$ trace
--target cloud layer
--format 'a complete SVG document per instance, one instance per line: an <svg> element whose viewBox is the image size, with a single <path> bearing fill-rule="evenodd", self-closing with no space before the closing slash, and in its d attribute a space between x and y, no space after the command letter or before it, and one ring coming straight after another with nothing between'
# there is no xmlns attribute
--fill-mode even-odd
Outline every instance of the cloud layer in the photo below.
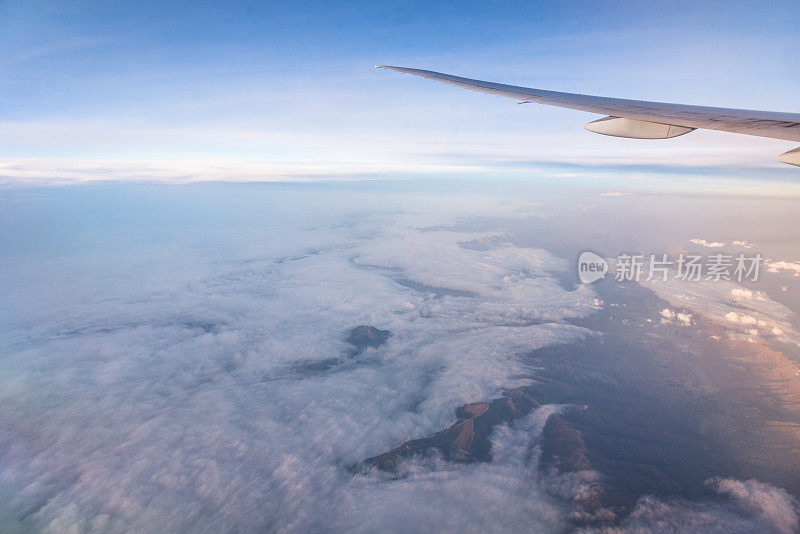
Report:
<svg viewBox="0 0 800 534"><path fill-rule="evenodd" d="M135 250L106 246L49 258L30 258L8 267L3 293L18 313L3 320L8 353L0 370L0 416L5 430L0 437L0 521L12 530L31 528L48 532L158 530L170 531L319 530L336 523L346 530L387 523L388 503L432 503L420 510L419 521L446 518L432 502L453 503L473 486L493 485L497 510L513 494L525 511L507 524L527 518L545 525L556 525L558 505L520 479L507 488L526 456L469 471L436 471L397 484L354 478L347 467L409 438L431 433L451 423L455 406L493 396L516 381L512 376L526 370L514 356L546 344L570 342L590 333L563 321L591 312L595 298L590 288L563 289L556 278L569 265L546 251L507 245L485 251L468 250L458 243L484 234L419 229L420 223L440 224L453 214L342 216L306 215L301 228L282 232L279 219L228 227L198 243L196 227L163 243L145 241ZM390 343L347 360L346 331L356 324L371 324L393 331ZM294 373L296 362L322 361L334 357L343 361L325 373ZM527 431L506 429L509 450L516 451L543 423L540 416ZM490 517L463 504L464 516L448 518L454 524ZM501 438L498 458L513 457ZM518 492L534 491L528 502Z"/></svg>
<svg viewBox="0 0 800 534"><path fill-rule="evenodd" d="M403 466L405 477L394 481L379 473L353 475L352 466L405 440L431 434L451 424L458 405L495 397L504 389L523 382L517 375L531 370L517 357L543 345L572 342L596 334L569 321L592 313L598 306L592 287L565 283L571 264L546 249L523 247L517 239L476 231L466 218L541 219L540 200L497 195L419 194L369 195L359 189L275 188L229 192L225 187L146 191L93 189L21 197L8 208L38 239L17 247L3 260L0 383L0 522L6 531L81 532L169 531L234 532L513 530L563 531L573 512L569 500L590 490L600 475L590 471L560 477L537 471L541 431L549 415L564 408L547 404L513 425L496 427L492 463L457 467L435 458L413 459ZM675 512L689 531L698 525L782 528L796 518L794 504L784 491L753 481L715 481L725 504L643 500L623 529L663 526ZM782 326L780 305L732 285L718 285L730 305L711 308L722 317L732 311ZM352 356L344 339L350 327L368 323L393 332L387 344ZM689 313L667 308L662 319L692 324ZM64 226L38 222L42 213L62 221Z"/></svg>

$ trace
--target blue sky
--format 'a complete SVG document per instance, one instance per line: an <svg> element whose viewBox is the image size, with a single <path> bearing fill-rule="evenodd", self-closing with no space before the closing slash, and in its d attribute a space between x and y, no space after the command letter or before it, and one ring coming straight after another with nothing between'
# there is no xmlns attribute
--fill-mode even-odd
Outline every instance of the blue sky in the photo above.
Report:
<svg viewBox="0 0 800 534"><path fill-rule="evenodd" d="M800 10L795 2L546 2L512 3L470 2L224 3L196 2L40 2L4 1L0 5L0 171L3 182L76 181L103 179L181 181L200 179L261 180L431 176L533 176L552 172L553 165L580 164L566 174L585 173L588 168L653 167L647 174L669 173L671 168L752 169L756 173L790 182L794 169L779 166L776 155L793 147L791 143L702 131L663 143L610 139L581 129L594 115L537 106L516 106L512 101L480 95L372 68L377 63L411 66L530 86L613 96L797 112L800 75L793 66L800 39Z"/></svg>

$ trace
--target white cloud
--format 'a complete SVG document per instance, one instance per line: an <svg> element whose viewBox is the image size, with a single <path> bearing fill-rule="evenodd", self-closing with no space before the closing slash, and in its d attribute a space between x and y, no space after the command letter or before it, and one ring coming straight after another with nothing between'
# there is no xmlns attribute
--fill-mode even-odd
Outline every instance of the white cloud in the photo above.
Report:
<svg viewBox="0 0 800 534"><path fill-rule="evenodd" d="M619 528L600 529L606 533L667 532L701 533L708 532L773 532L783 534L790 534L797 531L800 526L797 503L786 491L755 480L740 481L733 479L711 479L705 484L724 499L716 501L691 502L677 499L669 500L647 497L640 499L631 515L624 520Z"/></svg>
<svg viewBox="0 0 800 534"><path fill-rule="evenodd" d="M790 261L768 261L764 262L768 272L773 273L778 273L781 271L786 271L793 272L795 276L800 276L800 261L788 262Z"/></svg>
<svg viewBox="0 0 800 534"><path fill-rule="evenodd" d="M517 515L497 516L505 524L535 524L547 529L562 522L566 506L550 497L533 477L535 462L524 455L542 420L520 430L499 429L497 462L472 468L428 470L390 487L376 479L354 479L346 467L412 438L431 434L452 423L457 405L497 396L502 389L522 382L513 376L529 370L516 356L546 344L572 342L592 332L565 322L596 309L596 294L585 285L568 292L557 281L570 264L543 250L506 246L479 252L457 245L477 235L441 230L420 231L410 226L455 221L458 213L508 213L509 205L457 203L422 214L412 196L413 217L407 207L366 215L361 203L331 206L328 198L291 208L292 225L284 224L289 193L275 198L252 198L254 219L238 198L229 223L220 224L218 213L188 233L168 225L169 239L154 239L133 224L122 231L102 230L115 237L101 248L70 245L70 253L7 264L1 286L5 302L16 309L13 323L3 323L4 335L14 348L0 371L0 450L4 451L0 482L0 522L14 528L48 531L181 531L208 532L253 530L314 531L330 527L385 524L387 514L414 495L420 500L419 518L438 516L444 526L474 519L481 510L465 506L463 517L439 513L444 504L459 505L469 487L492 488L484 505L501 509L512 500L520 505ZM342 338L349 327L366 323L393 331L389 344L350 361ZM294 362L344 358L328 373L293 372Z"/></svg>
<svg viewBox="0 0 800 534"><path fill-rule="evenodd" d="M406 477L388 482L382 474L353 476L347 467L409 439L431 434L453 423L455 406L497 396L501 389L524 382L514 376L531 370L517 357L543 345L572 342L593 333L569 323L603 306L591 286L562 287L572 265L545 250L502 244L487 250L468 250L458 243L486 235L446 229L466 217L523 216L531 207L527 200L464 199L448 194L448 202L425 205L418 196L382 198L379 210L368 209L375 196L332 202L328 194L295 196L293 191L231 199L214 190L214 210L201 209L200 223L185 223L184 189L169 198L166 220L153 213L145 231L138 210L129 224L89 231L82 242L70 231L59 255L21 252L6 263L0 289L14 319L0 318L9 350L0 367L0 452L0 523L18 530L57 531L373 531L378 529L509 530L520 525L543 532L565 530L571 511L570 500L593 490L600 475L591 471L555 477L536 470L542 424L558 407L542 406L526 419L495 429L493 462L462 467L427 458L408 461ZM343 337L349 327L365 323L393 331L388 344L348 361ZM794 335L771 302L753 298L737 304L733 285L719 286L727 306L718 311L768 317L784 337ZM695 322L688 299L663 310L662 317L687 327ZM296 362L318 362L332 358L343 360L325 372L299 372ZM729 518L750 525L737 504ZM115 218L125 216L112 201Z"/></svg>
<svg viewBox="0 0 800 534"><path fill-rule="evenodd" d="M351 532L374 532L380 530L426 532L461 531L475 528L510 532L521 525L538 532L559 532L567 522L569 509L550 493L556 487L561 487L568 498L579 494L590 482L576 481L571 484L555 477L546 481L538 471L539 448L535 447L548 416L556 410L551 406L543 406L511 428L504 425L495 430L492 437L494 459L491 463L466 466L455 466L433 460L411 460L405 464L406 477L388 484L375 475L361 476L356 479L346 497L338 506L344 513L333 518L335 530Z"/></svg>
<svg viewBox="0 0 800 534"><path fill-rule="evenodd" d="M771 299L761 292L755 292L728 281L682 281L674 278L666 281L653 280L646 286L652 289L662 298L674 305L683 307L726 327L733 332L749 336L776 336L780 341L796 344L800 342L800 336L791 323L792 313L786 306Z"/></svg>
<svg viewBox="0 0 800 534"><path fill-rule="evenodd" d="M362 158L356 163L333 154L330 158L312 162L300 156L295 158L277 157L268 159L220 157L212 159L205 157L189 157L182 159L129 159L75 158L21 159L0 161L0 186L74 184L115 181L157 183L187 183L211 181L257 182L291 181L295 182L385 179L396 174L429 175L452 173L471 175L488 172L488 168L477 165L468 168L457 164L434 164L422 161L410 162L393 161L390 157L370 159Z"/></svg>
<svg viewBox="0 0 800 534"><path fill-rule="evenodd" d="M731 294L735 299L740 300L748 299L748 300L753 298L754 294L751 290L739 287L731 289Z"/></svg>
<svg viewBox="0 0 800 534"><path fill-rule="evenodd" d="M692 315L688 313L684 312L676 312L668 308L664 308L660 313L661 317L662 317L661 322L665 324L672 323L676 323L685 326L691 326L692 322Z"/></svg>
<svg viewBox="0 0 800 534"><path fill-rule="evenodd" d="M744 325L755 325L759 323L759 321L753 317L745 314L741 314L734 312L730 312L725 315L725 317L727 320L734 323L738 323ZM766 324L766 322L762 321L762 325Z"/></svg>
<svg viewBox="0 0 800 534"><path fill-rule="evenodd" d="M704 239L694 238L690 239L690 243L696 244L702 246L710 248L720 248L725 246L725 242L709 242Z"/></svg>

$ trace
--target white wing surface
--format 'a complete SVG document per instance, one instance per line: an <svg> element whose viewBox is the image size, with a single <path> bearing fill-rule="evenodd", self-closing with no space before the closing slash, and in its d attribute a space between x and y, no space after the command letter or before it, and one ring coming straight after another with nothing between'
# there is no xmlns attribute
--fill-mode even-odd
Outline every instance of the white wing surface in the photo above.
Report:
<svg viewBox="0 0 800 534"><path fill-rule="evenodd" d="M800 114L676 104L603 97L545 90L502 84L466 78L426 70L388 66L376 66L422 77L470 90L514 99L522 103L538 103L600 114L608 116L586 124L588 130L607 135L632 138L663 139L685 134L699 128L800 142ZM800 166L800 148L781 154L779 161Z"/></svg>

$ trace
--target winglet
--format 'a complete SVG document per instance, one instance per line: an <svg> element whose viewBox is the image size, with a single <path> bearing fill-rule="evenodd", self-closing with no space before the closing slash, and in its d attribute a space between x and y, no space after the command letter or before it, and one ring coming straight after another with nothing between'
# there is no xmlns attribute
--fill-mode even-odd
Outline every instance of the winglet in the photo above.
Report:
<svg viewBox="0 0 800 534"><path fill-rule="evenodd" d="M427 77L431 77L425 75L435 75L448 76L436 72L419 69L405 67L401 67L385 65L375 65L375 68L378 68L396 71L398 72Z"/></svg>

